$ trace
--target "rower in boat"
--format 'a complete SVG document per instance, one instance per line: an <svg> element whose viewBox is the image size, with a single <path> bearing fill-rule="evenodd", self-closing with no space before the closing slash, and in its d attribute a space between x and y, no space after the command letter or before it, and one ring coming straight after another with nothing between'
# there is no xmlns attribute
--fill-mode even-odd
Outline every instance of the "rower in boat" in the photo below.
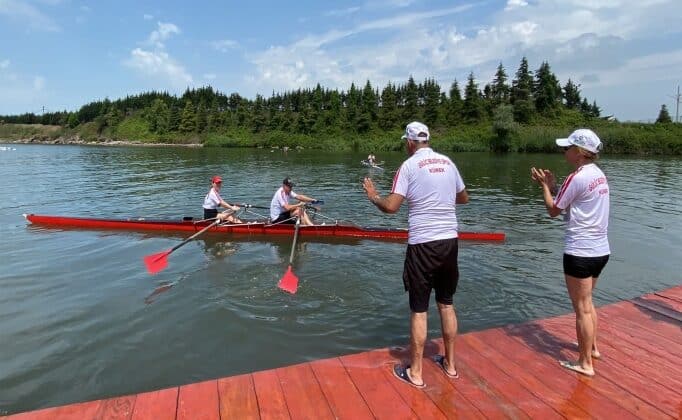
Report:
<svg viewBox="0 0 682 420"><path fill-rule="evenodd" d="M293 191L294 184L291 179L287 177L283 181L282 185L275 193L272 199L270 207L270 218L272 224L295 224L298 217L302 225L311 225L313 224L305 210L305 204L313 202L317 200L302 194L298 194ZM295 204L289 204L289 198L300 201Z"/></svg>
<svg viewBox="0 0 682 420"><path fill-rule="evenodd" d="M203 206L204 212L204 219L219 219L231 223L243 223L234 213L241 208L237 205L232 205L223 200L219 193L222 183L221 177L216 175L211 180L212 186L211 188L205 197ZM217 208L221 206L229 210L219 213Z"/></svg>
<svg viewBox="0 0 682 420"><path fill-rule="evenodd" d="M375 166L376 164L376 158L372 151L368 156L367 159L368 164L371 166Z"/></svg>

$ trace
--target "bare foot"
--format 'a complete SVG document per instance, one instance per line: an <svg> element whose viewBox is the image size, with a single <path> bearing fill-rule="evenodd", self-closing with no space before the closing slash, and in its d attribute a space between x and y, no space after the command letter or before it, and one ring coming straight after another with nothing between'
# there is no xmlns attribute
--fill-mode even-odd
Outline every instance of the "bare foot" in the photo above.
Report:
<svg viewBox="0 0 682 420"><path fill-rule="evenodd" d="M588 369L584 368L579 364L577 362L565 361L559 361L559 364L563 367L567 369L571 370L589 377L594 377L595 373L594 369Z"/></svg>

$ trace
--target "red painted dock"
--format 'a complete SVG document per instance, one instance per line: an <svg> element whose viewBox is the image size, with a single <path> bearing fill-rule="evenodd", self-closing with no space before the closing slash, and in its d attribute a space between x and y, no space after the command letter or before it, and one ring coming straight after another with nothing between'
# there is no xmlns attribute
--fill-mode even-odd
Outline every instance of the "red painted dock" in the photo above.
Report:
<svg viewBox="0 0 682 420"><path fill-rule="evenodd" d="M424 376L427 388L419 390L396 380L391 373L392 365L408 357L404 349L389 348L175 387L152 392L81 403L11 415L6 419L81 419L98 418L169 419L233 419L422 418L427 419L450 418L644 418L651 419L682 418L682 285L674 288L599 308L598 338L602 359L595 361L596 378L586 378L559 367L557 359L576 359L574 314L460 335L457 342L458 379L448 379L433 362L425 361ZM427 344L427 356L442 350L442 342L435 340Z"/></svg>

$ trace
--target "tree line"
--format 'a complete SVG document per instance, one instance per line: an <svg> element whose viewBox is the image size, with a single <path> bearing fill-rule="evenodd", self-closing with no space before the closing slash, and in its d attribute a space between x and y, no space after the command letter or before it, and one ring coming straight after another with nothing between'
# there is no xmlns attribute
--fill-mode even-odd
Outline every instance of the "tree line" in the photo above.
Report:
<svg viewBox="0 0 682 420"><path fill-rule="evenodd" d="M407 121L420 120L435 129L467 124L494 123L499 134L503 135L510 123L527 124L558 117L567 110L578 112L586 118L600 118L601 111L595 101L591 103L581 96L580 86L570 79L562 86L547 62L543 62L537 70L531 71L525 56L511 80L501 62L498 66L494 78L481 89L472 71L463 87L454 79L446 93L434 79L427 79L418 84L411 75L405 84L389 83L381 89L374 87L368 79L362 88L353 83L347 91L324 88L318 84L315 88L299 89L282 93L273 92L268 99L258 94L253 101L235 93L226 95L209 87L186 90L180 97L164 92L152 91L115 100L103 99L83 105L78 111L49 112L41 115L30 113L12 116L0 116L5 123L41 124L58 125L72 128L91 122L99 134L108 129L113 130L127 118L138 117L145 122L150 133L161 135L172 133L184 134L218 132L233 128L246 129L253 133L278 131L306 135L343 132L353 134L364 134L374 130L391 130L403 126Z"/></svg>

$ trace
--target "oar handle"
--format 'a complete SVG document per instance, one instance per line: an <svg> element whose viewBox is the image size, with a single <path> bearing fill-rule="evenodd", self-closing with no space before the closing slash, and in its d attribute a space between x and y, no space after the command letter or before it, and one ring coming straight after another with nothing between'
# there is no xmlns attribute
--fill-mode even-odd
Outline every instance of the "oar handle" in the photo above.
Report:
<svg viewBox="0 0 682 420"><path fill-rule="evenodd" d="M246 203L241 203L243 204L237 204L241 207L246 208L265 209L268 210L271 208L269 207L254 205Z"/></svg>
<svg viewBox="0 0 682 420"><path fill-rule="evenodd" d="M212 223L202 229L196 233L184 240L179 244L170 249L171 250L167 253L169 254L197 237L203 233L221 222L221 221L219 218Z"/></svg>

